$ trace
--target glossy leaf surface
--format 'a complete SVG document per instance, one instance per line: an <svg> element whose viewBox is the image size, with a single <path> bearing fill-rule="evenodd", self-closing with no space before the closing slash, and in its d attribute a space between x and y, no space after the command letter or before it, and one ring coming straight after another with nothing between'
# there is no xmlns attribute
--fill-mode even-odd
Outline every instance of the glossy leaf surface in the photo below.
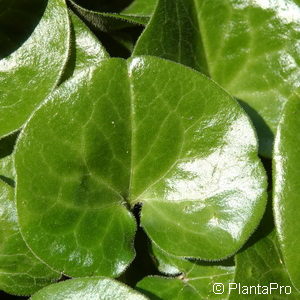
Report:
<svg viewBox="0 0 300 300"><path fill-rule="evenodd" d="M7 184L6 181L0 180L0 258L0 289L12 294L19 295L29 295L35 292L41 288L59 279L60 275L49 268L35 257L28 248L23 240L19 231L17 219L16 210L14 199L14 191L13 187ZM12 156L5 158L6 162L3 163L4 158L0 160L0 173L6 177L10 174L13 174L12 167Z"/></svg>
<svg viewBox="0 0 300 300"><path fill-rule="evenodd" d="M43 289L34 295L29 299L34 300L66 300L64 299L72 300L76 300L80 299L87 300L114 300L118 299L139 300L144 300L148 299L141 294L135 291L121 283L111 279L98 277L94 277L90 278L81 278L69 280L51 285Z"/></svg>
<svg viewBox="0 0 300 300"><path fill-rule="evenodd" d="M187 53L182 50L193 52L200 50L199 45L201 39L204 53L199 53L200 58L207 58L203 68L216 81L230 93L245 103L245 107L254 122L257 129L260 141L260 151L262 155L271 157L273 138L285 102L292 97L299 84L300 70L299 65L300 59L299 42L300 8L295 0L260 1L236 0L210 1L206 0L160 0L157 9L136 48L137 55L157 55L190 65L193 57L186 57ZM195 10L196 18L188 11ZM200 64L195 64L193 68L198 68ZM200 34L192 34L198 30Z"/></svg>
<svg viewBox="0 0 300 300"><path fill-rule="evenodd" d="M128 188L130 148L128 119L124 119L122 115L129 115L129 89L122 86L128 82L125 60L108 60L99 63L97 67L86 72L82 72L61 86L32 118L19 141L16 159L18 182L17 199L21 228L23 236L35 253L53 267L71 276L98 275L117 276L124 271L134 258L133 239L136 229L135 219L127 209L123 196ZM28 171L34 180L26 181ZM31 139L35 140L39 138L39 143L30 143ZM34 196L30 190L35 190ZM25 167L29 162L30 168Z"/></svg>
<svg viewBox="0 0 300 300"><path fill-rule="evenodd" d="M257 226L265 207L266 178L260 161L257 156L257 143L254 131L245 113L235 101L214 83L199 73L176 63L153 57L140 57L127 61L120 59L104 60L87 75L78 76L62 85L34 115L24 130L18 142L16 154L17 186L17 203L22 234L35 253L54 268L72 276L78 276L94 274L116 276L123 272L134 256L132 242L136 228L135 221L128 208L142 202L141 223L150 238L164 250L177 256L198 257L205 259L221 259L238 250Z"/></svg>
<svg viewBox="0 0 300 300"><path fill-rule="evenodd" d="M247 287L260 285L269 287L272 282L274 290L270 291L264 288L257 289L256 296L252 288L252 295L249 291L247 296L246 291L244 287L244 294L241 293L238 288L231 291L229 300L238 299L299 299L300 295L293 286L290 280L281 255L275 231L273 231L266 236L236 255L236 271L234 281L242 286L247 286ZM286 289L282 288L280 291L280 286L285 287L291 287ZM278 288L275 287L277 283Z"/></svg>
<svg viewBox="0 0 300 300"><path fill-rule="evenodd" d="M279 126L275 143L274 156L274 209L276 225L281 248L288 271L294 284L300 291L300 276L299 272L300 264L300 259L299 255L300 249L300 243L298 237L300 233L299 218L298 213L300 209L299 192L299 179L300 173L298 165L299 160L300 124L299 113L300 115L300 102L298 96L287 103L282 119Z"/></svg>
<svg viewBox="0 0 300 300"><path fill-rule="evenodd" d="M55 86L60 77L68 56L69 40L69 19L66 5L64 0L51 0L48 4L44 14L41 20L28 40L16 51L9 56L0 61L0 136L6 135L20 128L28 118L37 105L48 95Z"/></svg>
<svg viewBox="0 0 300 300"><path fill-rule="evenodd" d="M222 295L217 295L213 293L213 287L214 283L222 283L225 287L228 283L233 281L234 272L235 266L216 265L203 262L177 258L178 257L171 256L165 253L155 246L152 249L153 253L158 265L160 272L175 276L177 277L148 276L137 284L137 289L144 293L151 299L157 299L157 297L162 300L177 299L227 299L229 293L225 293Z"/></svg>

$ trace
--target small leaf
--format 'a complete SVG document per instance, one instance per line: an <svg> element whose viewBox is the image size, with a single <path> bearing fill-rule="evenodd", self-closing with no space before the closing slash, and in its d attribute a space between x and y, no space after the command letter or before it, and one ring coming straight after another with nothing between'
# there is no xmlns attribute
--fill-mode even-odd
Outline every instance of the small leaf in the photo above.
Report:
<svg viewBox="0 0 300 300"><path fill-rule="evenodd" d="M94 275L117 276L124 271L134 256L132 242L136 228L135 220L128 208L132 208L138 203L142 203L141 223L149 237L166 252L179 256L216 260L229 256L242 246L257 226L265 208L266 196L266 179L262 165L257 156L257 142L253 128L248 118L237 102L210 80L199 73L176 63L153 57L139 57L127 61L120 59L103 60L86 74L75 77L61 86L35 114L27 124L18 141L15 160L17 175L17 203L19 220L23 237L37 255L55 269L72 276Z"/></svg>
<svg viewBox="0 0 300 300"><path fill-rule="evenodd" d="M14 190L15 189L0 179L0 265L0 290L3 290L8 293L16 295L29 295L35 292L41 288L59 279L60 274L53 271L34 256L28 248L22 238L19 231L17 220L16 210L14 200ZM3 165L2 163L3 159L0 160L1 167L0 171L7 176L12 173L12 165L8 160L12 161L12 155L4 159L8 162L5 164L5 169L2 169Z"/></svg>
<svg viewBox="0 0 300 300"><path fill-rule="evenodd" d="M137 285L137 289L142 292L150 298L154 300L158 298L162 300L177 299L227 299L229 293L225 293L222 295L215 295L213 292L213 287L214 283L222 283L225 287L228 283L233 281L234 272L235 266L208 263L192 260L182 259L166 254L157 247L153 246L152 248L153 254L158 264L159 270L163 273L172 275L177 277L149 276L140 281Z"/></svg>
<svg viewBox="0 0 300 300"><path fill-rule="evenodd" d="M273 164L274 168L273 178L274 184L274 207L275 221L281 249L283 253L284 260L289 274L293 283L300 291L300 275L299 271L300 265L300 258L299 254L300 248L300 243L298 237L300 235L299 216L300 205L299 198L299 181L300 171L298 167L299 155L299 150L300 134L299 136L300 121L299 117L300 111L300 104L299 97L295 97L288 102L285 108L281 121L279 125L275 143Z"/></svg>
<svg viewBox="0 0 300 300"><path fill-rule="evenodd" d="M293 0L264 1L232 0L209 1L201 0L159 0L157 8L145 31L137 44L135 51L136 55L156 55L190 65L195 59L199 62L192 67L199 69L199 63L203 64L202 69L231 94L243 102L246 109L253 121L257 130L260 142L260 153L264 156L271 157L273 145L273 138L285 102L292 97L299 86L300 69L299 64L300 57L299 44L300 8L297 1ZM199 39L203 45L201 48ZM190 13L194 9L194 14Z"/></svg>
<svg viewBox="0 0 300 300"><path fill-rule="evenodd" d="M51 92L56 85L60 77L68 57L69 39L69 21L67 8L64 0L50 0L44 14L41 20L28 40L15 52L0 61L0 137L4 136L18 129L23 125L37 105Z"/></svg>
<svg viewBox="0 0 300 300"><path fill-rule="evenodd" d="M91 277L89 278L80 278L69 280L62 282L50 285L43 289L38 292L29 299L34 300L63 300L67 299L112 300L120 299L141 300L146 300L147 298L143 296L143 295L119 282L114 280L102 277Z"/></svg>

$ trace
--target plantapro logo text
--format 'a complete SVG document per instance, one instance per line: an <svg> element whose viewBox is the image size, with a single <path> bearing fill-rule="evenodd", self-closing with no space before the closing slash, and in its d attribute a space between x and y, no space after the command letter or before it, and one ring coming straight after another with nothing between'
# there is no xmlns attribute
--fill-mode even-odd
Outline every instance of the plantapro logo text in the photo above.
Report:
<svg viewBox="0 0 300 300"><path fill-rule="evenodd" d="M248 286L246 285L242 285L239 283L228 283L228 286L224 286L226 285L222 283L215 283L213 286L213 293L216 294L223 294L228 292L229 294L233 292L234 291L240 295L270 295L275 294L286 295L290 295L292 292L292 287L290 286L282 286L277 283L270 283L267 285L260 285L260 284Z"/></svg>

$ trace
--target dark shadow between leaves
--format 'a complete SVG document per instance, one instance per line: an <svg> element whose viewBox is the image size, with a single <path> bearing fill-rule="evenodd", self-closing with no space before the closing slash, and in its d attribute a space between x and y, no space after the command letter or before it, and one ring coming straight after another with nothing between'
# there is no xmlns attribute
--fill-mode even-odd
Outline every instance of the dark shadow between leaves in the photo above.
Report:
<svg viewBox="0 0 300 300"><path fill-rule="evenodd" d="M28 38L32 33L39 22L45 10L47 4L47 0L19 0L15 1L9 0L2 0L0 3L0 9L1 13L0 18L0 59L1 59L9 55L13 52L17 50Z"/></svg>
<svg viewBox="0 0 300 300"><path fill-rule="evenodd" d="M60 79L59 84L59 85L71 78L74 73L76 65L77 54L76 51L76 47L75 32L73 23L71 21L70 35L71 39L70 46L70 55L69 55L67 63L63 71L63 73Z"/></svg>
<svg viewBox="0 0 300 300"><path fill-rule="evenodd" d="M260 240L264 238L270 234L274 229L274 222L272 206L272 195L270 191L269 194L267 206L263 217L258 227L246 243L238 253L241 252L245 251L247 249L252 246Z"/></svg>
<svg viewBox="0 0 300 300"><path fill-rule="evenodd" d="M163 299L152 293L148 291L138 287L135 287L136 290L141 293L148 297L151 300L163 300Z"/></svg>
<svg viewBox="0 0 300 300"><path fill-rule="evenodd" d="M97 37L103 45L111 57L118 57L126 59L130 57L134 46L137 40L143 29L143 26L133 26L122 30L122 29L108 33L103 32L99 30L93 29L93 32ZM125 38L125 39L121 40L120 37Z"/></svg>
<svg viewBox="0 0 300 300"><path fill-rule="evenodd" d="M15 181L12 179L2 175L0 175L0 180L4 181L6 183L12 187L14 188L15 186Z"/></svg>
<svg viewBox="0 0 300 300"><path fill-rule="evenodd" d="M0 291L0 299L3 300L24 300L29 298L27 297L16 296L8 294L7 294L4 292Z"/></svg>
<svg viewBox="0 0 300 300"><path fill-rule="evenodd" d="M274 134L264 120L255 109L254 109L247 103L240 99L236 98L236 99L253 122L255 128L258 135L259 143L259 151L262 155L271 157L273 148Z"/></svg>
<svg viewBox="0 0 300 300"><path fill-rule="evenodd" d="M272 181L272 160L267 158L261 157L260 158L261 160L265 169L267 175L268 181L268 191L272 191L273 182Z"/></svg>
<svg viewBox="0 0 300 300"><path fill-rule="evenodd" d="M140 203L134 206L133 213L137 219L138 229L135 236L134 247L136 251L136 256L134 260L128 268L125 273L120 276L119 280L132 287L135 287L136 284L145 277L149 275L161 275L156 268L153 260L149 252L150 246L150 241L143 229L139 226L140 222L140 212L142 207Z"/></svg>
<svg viewBox="0 0 300 300"><path fill-rule="evenodd" d="M19 134L19 131L5 137L0 140L0 159L5 157L9 155L13 152L16 141Z"/></svg>

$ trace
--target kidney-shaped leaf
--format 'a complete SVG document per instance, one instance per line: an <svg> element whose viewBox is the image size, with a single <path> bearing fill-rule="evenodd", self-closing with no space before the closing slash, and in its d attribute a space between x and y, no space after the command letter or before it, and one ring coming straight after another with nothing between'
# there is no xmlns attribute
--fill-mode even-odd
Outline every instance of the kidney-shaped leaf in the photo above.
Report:
<svg viewBox="0 0 300 300"><path fill-rule="evenodd" d="M29 299L34 300L67 300L65 299L75 300L79 299L86 300L115 300L119 299L138 300L146 300L146 297L121 283L114 280L102 277L91 277L89 278L81 278L69 280L51 285L41 290L34 295Z"/></svg>
<svg viewBox="0 0 300 300"><path fill-rule="evenodd" d="M276 130L284 104L299 86L300 69L299 65L300 57L299 31L300 21L300 10L299 3L295 0L260 1L240 0L222 0L218 1L196 0L159 0L155 13L144 33L137 44L135 55L156 55L190 65L196 59L201 59L202 68L216 81L230 93L244 102L247 110L257 128L260 141L260 150L262 155L271 157L273 142L273 135ZM192 67L199 68L199 61ZM202 43L204 47L198 47Z"/></svg>
<svg viewBox="0 0 300 300"><path fill-rule="evenodd" d="M300 265L300 259L299 255L300 249L300 242L298 238L300 234L299 216L300 204L299 194L300 190L299 181L300 172L299 165L300 154L299 153L300 131L300 105L299 96L288 102L285 108L283 116L279 126L276 138L274 152L274 205L275 222L278 233L279 240L288 272L294 284L300 291L300 275L299 271Z"/></svg>
<svg viewBox="0 0 300 300"><path fill-rule="evenodd" d="M124 270L133 257L132 241L136 227L134 218L128 209L138 203L142 203L141 223L152 240L164 250L175 255L208 259L221 259L238 250L257 226L265 207L266 178L260 161L257 156L257 143L254 131L245 113L235 101L214 83L199 73L176 63L153 57L139 57L128 61L117 59L104 60L86 76L79 76L63 85L34 115L27 124L18 141L15 160L17 173L17 202L22 234L35 253L56 269L74 276L85 274L109 274L115 276Z"/></svg>
<svg viewBox="0 0 300 300"><path fill-rule="evenodd" d="M2 164L3 159L0 160L0 208L1 206L0 215L0 290L3 290L11 294L20 295L30 295L45 286L60 278L60 274L52 270L35 257L26 245L19 231L17 219L16 210L14 199L14 188L7 184L8 175L13 173L11 163L12 157L10 156L5 159L6 163ZM5 181L1 181L3 173L5 176ZM13 182L12 178L9 179Z"/></svg>
<svg viewBox="0 0 300 300"><path fill-rule="evenodd" d="M19 49L0 61L0 137L20 128L28 118L37 105L48 95L55 86L60 77L68 56L69 44L69 20L67 8L64 0L49 0L44 14L41 20L30 37Z"/></svg>

